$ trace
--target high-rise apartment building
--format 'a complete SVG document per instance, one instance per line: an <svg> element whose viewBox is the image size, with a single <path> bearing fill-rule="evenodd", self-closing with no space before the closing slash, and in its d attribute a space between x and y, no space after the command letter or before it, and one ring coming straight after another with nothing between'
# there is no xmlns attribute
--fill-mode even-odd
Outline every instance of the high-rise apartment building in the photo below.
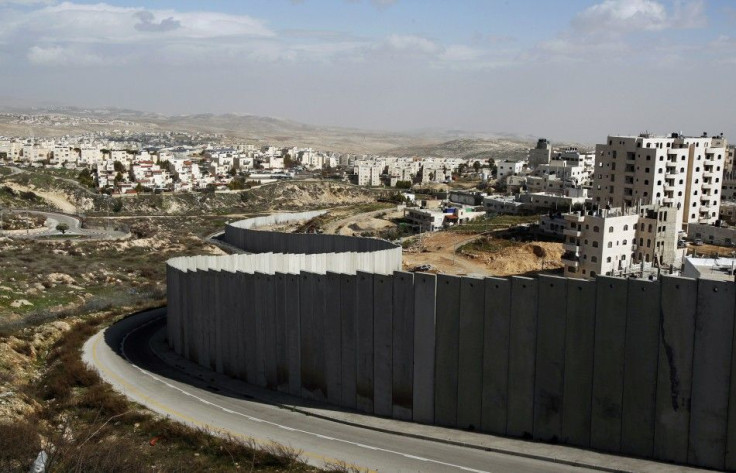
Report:
<svg viewBox="0 0 736 473"><path fill-rule="evenodd" d="M725 139L721 136L709 137L705 134L700 137L684 137L676 132L667 137L661 137L645 134L636 137L624 136L609 136L606 144L596 145L596 162L591 195L595 203L603 207L630 207L655 204L676 209L678 227L689 222L713 224L717 220L723 174L727 152Z"/></svg>

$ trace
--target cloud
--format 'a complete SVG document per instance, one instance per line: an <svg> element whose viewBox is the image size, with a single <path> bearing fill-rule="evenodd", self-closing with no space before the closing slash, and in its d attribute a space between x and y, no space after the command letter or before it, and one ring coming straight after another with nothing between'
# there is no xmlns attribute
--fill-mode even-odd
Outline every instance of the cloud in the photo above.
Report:
<svg viewBox="0 0 736 473"><path fill-rule="evenodd" d="M676 0L670 12L663 2L654 0L604 0L603 2L590 6L577 15L572 21L572 26L576 29L587 32L597 32L603 36L620 34L637 31L659 31L672 28L690 28L701 27L706 23L703 0Z"/></svg>
<svg viewBox="0 0 736 473"><path fill-rule="evenodd" d="M154 20L154 14L149 11L139 11L133 15L140 20L140 23L135 24L134 28L139 31L169 31L177 29L181 27L181 22L171 17L163 19L157 24Z"/></svg>
<svg viewBox="0 0 736 473"><path fill-rule="evenodd" d="M553 38L541 41L528 54L529 58L554 62L586 62L599 61L604 58L606 62L645 60L655 64L671 66L684 57L675 50L692 48L692 44L678 45L673 42L672 36L667 34L668 30L700 28L707 24L703 0L674 0L670 1L648 0L605 0L583 10L571 20L570 27Z"/></svg>
<svg viewBox="0 0 736 473"><path fill-rule="evenodd" d="M429 39L420 36L412 35L406 35L392 34L386 38L384 45L393 50L398 51L405 51L431 54L438 52L440 48L437 43Z"/></svg>
<svg viewBox="0 0 736 473"><path fill-rule="evenodd" d="M29 49L27 56L28 61L32 64L42 66L95 66L110 65L116 63L110 59L81 47L70 46L66 47L62 46L54 46L46 47L34 46Z"/></svg>
<svg viewBox="0 0 736 473"><path fill-rule="evenodd" d="M33 6L42 5L49 5L57 2L54 0L0 0L0 6L7 5Z"/></svg>
<svg viewBox="0 0 736 473"><path fill-rule="evenodd" d="M206 39L228 37L274 37L274 33L263 21L244 15L234 15L212 12L179 12L172 10L149 10L141 8L121 7L104 4L80 4L66 2L26 12L17 12L5 21L3 30L0 30L0 39L21 34L41 41L58 43L69 42L86 42L99 44L149 41L151 33L166 33L171 40L184 39Z"/></svg>

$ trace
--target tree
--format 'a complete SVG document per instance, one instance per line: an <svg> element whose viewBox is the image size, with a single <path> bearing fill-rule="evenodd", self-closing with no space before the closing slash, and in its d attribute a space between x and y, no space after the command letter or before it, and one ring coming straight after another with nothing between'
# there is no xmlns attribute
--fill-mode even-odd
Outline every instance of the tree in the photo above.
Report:
<svg viewBox="0 0 736 473"><path fill-rule="evenodd" d="M396 188L401 189L410 189L412 185L411 181L397 181L395 185Z"/></svg>
<svg viewBox="0 0 736 473"><path fill-rule="evenodd" d="M56 225L56 230L64 234L69 230L69 225L65 223L60 223Z"/></svg>
<svg viewBox="0 0 736 473"><path fill-rule="evenodd" d="M496 166L495 161L493 158L489 158L488 161L490 168L492 176L497 174L497 164Z"/></svg>
<svg viewBox="0 0 736 473"><path fill-rule="evenodd" d="M473 164L473 167L476 173L480 170L481 167L481 163L479 161L475 161Z"/></svg>
<svg viewBox="0 0 736 473"><path fill-rule="evenodd" d="M235 178L231 180L231 182L226 186L231 190L241 190L245 188L244 178Z"/></svg>
<svg viewBox="0 0 736 473"><path fill-rule="evenodd" d="M298 163L292 158L290 154L285 154L284 157L284 167L285 169L289 169L295 167Z"/></svg>
<svg viewBox="0 0 736 473"><path fill-rule="evenodd" d="M77 179L83 186L90 187L94 187L94 179L90 173L89 169L85 168L78 175Z"/></svg>
<svg viewBox="0 0 736 473"><path fill-rule="evenodd" d="M113 166L114 164L114 170L119 174L125 172L125 168L123 164L119 161L115 160Z"/></svg>

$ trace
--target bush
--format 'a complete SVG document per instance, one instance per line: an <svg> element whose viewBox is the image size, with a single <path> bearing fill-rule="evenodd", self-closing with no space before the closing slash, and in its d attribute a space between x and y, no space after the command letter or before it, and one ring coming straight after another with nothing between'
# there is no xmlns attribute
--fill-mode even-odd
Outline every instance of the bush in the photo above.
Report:
<svg viewBox="0 0 736 473"><path fill-rule="evenodd" d="M8 422L4 421L0 423L0 462L0 471L28 471L28 467L31 465L41 449L41 445L40 438L37 431L37 425L38 421L34 419L20 420L22 421Z"/></svg>
<svg viewBox="0 0 736 473"><path fill-rule="evenodd" d="M33 202L39 201L40 199L35 193L28 191L22 191L21 193L20 191L20 196L22 199L27 200Z"/></svg>

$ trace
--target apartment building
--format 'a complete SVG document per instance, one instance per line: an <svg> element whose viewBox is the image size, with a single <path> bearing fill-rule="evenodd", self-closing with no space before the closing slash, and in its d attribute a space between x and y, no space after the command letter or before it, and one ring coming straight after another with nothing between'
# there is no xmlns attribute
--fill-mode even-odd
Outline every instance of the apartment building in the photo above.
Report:
<svg viewBox="0 0 736 473"><path fill-rule="evenodd" d="M691 222L712 224L717 220L721 186L726 154L726 141L721 137L709 137L705 134L700 137L684 137L676 132L667 137L643 134L636 137L626 136L609 136L606 144L596 145L596 161L592 192L593 201L602 206L621 207L656 204L676 209L677 221L680 226Z"/></svg>
<svg viewBox="0 0 736 473"><path fill-rule="evenodd" d="M358 185L363 186L377 186L381 185L380 178L380 173L382 169L382 166L374 165L360 165L357 167Z"/></svg>
<svg viewBox="0 0 736 473"><path fill-rule="evenodd" d="M565 252L562 257L565 277L592 278L598 275L624 275L644 265L663 267L674 265L679 266L682 256L682 250L678 250L677 243L678 226L676 209L658 205L633 208L624 208L604 209L586 214L579 212L564 214L568 225L564 231L565 241L563 245Z"/></svg>

